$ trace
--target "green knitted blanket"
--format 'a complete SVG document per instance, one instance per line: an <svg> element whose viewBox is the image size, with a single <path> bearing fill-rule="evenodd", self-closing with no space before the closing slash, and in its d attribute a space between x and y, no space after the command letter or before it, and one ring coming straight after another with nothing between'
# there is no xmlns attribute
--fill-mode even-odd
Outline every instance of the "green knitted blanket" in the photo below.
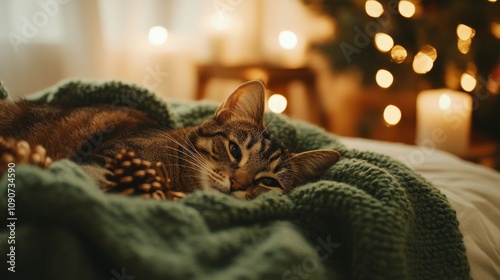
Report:
<svg viewBox="0 0 500 280"><path fill-rule="evenodd" d="M290 279L469 279L469 268L456 216L444 196L420 176L402 164L380 154L348 149L334 136L314 126L269 113L265 118L270 130L292 150L301 151L319 148L335 148L343 153L341 160L329 169L321 180L301 186L284 196L269 192L252 201L241 201L220 193L201 191L190 194L179 202L153 200L102 193L78 166L67 160L56 162L47 170L25 165L15 166L15 195L7 191L8 177L4 176L0 182L0 219L11 227L1 226L0 245L2 258L1 279ZM211 116L216 108L214 104L195 102L166 103L145 89L117 82L98 84L70 82L32 96L39 102L77 106L104 103L129 106L144 111L162 124L174 128L198 124L204 119ZM0 98L7 98L4 90L0 88ZM7 271L14 263L16 272Z"/></svg>

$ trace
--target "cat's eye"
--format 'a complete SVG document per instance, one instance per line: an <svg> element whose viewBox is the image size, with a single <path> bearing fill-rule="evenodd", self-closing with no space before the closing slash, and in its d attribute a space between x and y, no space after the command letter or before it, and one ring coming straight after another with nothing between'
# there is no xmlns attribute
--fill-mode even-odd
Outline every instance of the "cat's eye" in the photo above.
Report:
<svg viewBox="0 0 500 280"><path fill-rule="evenodd" d="M229 151L231 155L236 161L240 161L242 157L242 153L241 150L238 145L233 142L230 142L229 145Z"/></svg>
<svg viewBox="0 0 500 280"><path fill-rule="evenodd" d="M281 188L281 184L275 179L270 177L263 177L259 179L258 178L257 182L270 187L276 187Z"/></svg>

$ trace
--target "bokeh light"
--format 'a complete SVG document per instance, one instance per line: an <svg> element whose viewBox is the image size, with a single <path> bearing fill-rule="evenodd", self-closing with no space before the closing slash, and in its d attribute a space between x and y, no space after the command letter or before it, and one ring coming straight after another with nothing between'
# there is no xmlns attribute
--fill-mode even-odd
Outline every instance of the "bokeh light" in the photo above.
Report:
<svg viewBox="0 0 500 280"><path fill-rule="evenodd" d="M466 40L464 40L458 39L457 46L460 52L464 54L467 54L470 50L471 45L472 41L470 38Z"/></svg>
<svg viewBox="0 0 500 280"><path fill-rule="evenodd" d="M424 74L428 72L432 69L433 65L433 61L432 58L425 54L421 52L419 52L414 58L412 65L414 71L418 74Z"/></svg>
<svg viewBox="0 0 500 280"><path fill-rule="evenodd" d="M412 2L404 0L403 0L399 2L398 7L399 12L403 17L410 18L414 15L416 11L416 7L415 6Z"/></svg>
<svg viewBox="0 0 500 280"><path fill-rule="evenodd" d="M382 52L387 52L391 50L394 45L394 41L391 36L385 33L377 33L375 36L375 44L377 48L378 49Z"/></svg>
<svg viewBox="0 0 500 280"><path fill-rule="evenodd" d="M492 23L491 24L491 33L498 39L500 39L500 23L494 22Z"/></svg>
<svg viewBox="0 0 500 280"><path fill-rule="evenodd" d="M150 44L153 45L160 45L164 44L167 40L168 36L168 32L167 29L161 26L155 26L150 28L148 35L148 39Z"/></svg>
<svg viewBox="0 0 500 280"><path fill-rule="evenodd" d="M392 74L387 70L383 69L381 69L377 71L376 76L376 81L379 86L383 88L387 88L391 86L394 80L394 78Z"/></svg>
<svg viewBox="0 0 500 280"><path fill-rule="evenodd" d="M468 26L463 24L459 24L456 29L457 35L460 39L465 41L466 40L471 39L475 34L475 30L472 28Z"/></svg>
<svg viewBox="0 0 500 280"><path fill-rule="evenodd" d="M432 61L435 61L437 58L437 51L435 47L428 45L426 45L421 48L420 52L426 55L432 59Z"/></svg>
<svg viewBox="0 0 500 280"><path fill-rule="evenodd" d="M399 123L402 117L402 113L400 109L397 106L393 105L388 105L384 110L383 115L384 121L389 125L393 126Z"/></svg>
<svg viewBox="0 0 500 280"><path fill-rule="evenodd" d="M402 63L406 58L408 54L405 48L399 45L395 45L391 50L391 57L394 62L400 64L398 63Z"/></svg>
<svg viewBox="0 0 500 280"><path fill-rule="evenodd" d="M287 106L287 100L283 95L277 94L273 94L268 100L268 106L271 111L275 113L280 113L284 112Z"/></svg>
<svg viewBox="0 0 500 280"><path fill-rule="evenodd" d="M384 9L381 3L377 1L373 0L369 0L365 2L365 10L368 15L372 17L377 18L381 16L383 14L384 10Z"/></svg>
<svg viewBox="0 0 500 280"><path fill-rule="evenodd" d="M223 16L220 14L214 14L211 18L211 24L214 29L219 32L221 32L228 29L230 22L229 17L227 16Z"/></svg>
<svg viewBox="0 0 500 280"><path fill-rule="evenodd" d="M290 31L281 31L279 35L279 45L285 49L291 49L295 48L298 42L298 38L297 38L296 34Z"/></svg>
<svg viewBox="0 0 500 280"><path fill-rule="evenodd" d="M464 73L461 77L461 82L460 80L461 86L465 91L469 92L473 90L476 87L477 81L475 77L468 73Z"/></svg>

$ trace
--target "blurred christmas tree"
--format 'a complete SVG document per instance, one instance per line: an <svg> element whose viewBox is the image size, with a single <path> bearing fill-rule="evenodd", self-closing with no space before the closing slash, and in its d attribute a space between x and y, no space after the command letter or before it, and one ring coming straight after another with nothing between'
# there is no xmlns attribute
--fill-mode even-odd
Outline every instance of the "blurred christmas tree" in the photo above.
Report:
<svg viewBox="0 0 500 280"><path fill-rule="evenodd" d="M330 42L314 46L326 55L335 71L342 71L352 67L362 71L365 85L379 86L388 90L412 89L417 92L424 89L443 87L470 92L474 99L474 118L477 126L484 128L500 137L500 99L498 94L500 86L500 4L495 0L350 0L302 0L304 4L320 13L330 15L336 24L335 36ZM384 84L383 74L391 76ZM376 79L377 73L383 75L381 80Z"/></svg>

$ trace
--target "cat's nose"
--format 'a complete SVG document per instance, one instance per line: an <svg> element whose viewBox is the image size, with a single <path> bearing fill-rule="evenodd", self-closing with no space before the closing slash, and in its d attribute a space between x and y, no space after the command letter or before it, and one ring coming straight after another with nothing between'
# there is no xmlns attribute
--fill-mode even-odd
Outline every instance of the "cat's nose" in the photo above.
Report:
<svg viewBox="0 0 500 280"><path fill-rule="evenodd" d="M251 184L251 180L248 175L248 173L244 170L236 170L232 175L230 178L231 186L231 191L239 191L246 190Z"/></svg>
<svg viewBox="0 0 500 280"><path fill-rule="evenodd" d="M244 188L243 184L242 184L236 179L233 178L229 181L231 181L231 185L230 190L231 192L235 191L239 191L244 190Z"/></svg>

